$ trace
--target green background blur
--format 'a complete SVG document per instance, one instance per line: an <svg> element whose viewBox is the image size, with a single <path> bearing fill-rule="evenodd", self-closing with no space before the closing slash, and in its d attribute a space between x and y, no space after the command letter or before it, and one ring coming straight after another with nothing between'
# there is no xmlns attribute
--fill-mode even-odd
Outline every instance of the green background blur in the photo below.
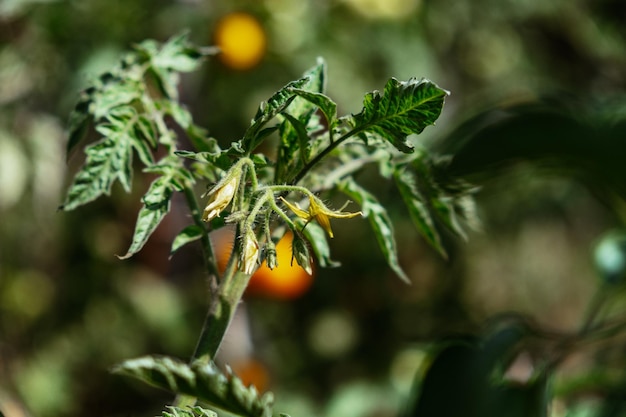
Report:
<svg viewBox="0 0 626 417"><path fill-rule="evenodd" d="M182 200L174 199L172 212L140 254L125 262L117 259L130 242L141 195L149 183L138 175L132 196L115 187L112 197L69 213L57 212L66 185L81 158L65 159L66 121L80 90L99 73L111 67L132 44L150 38L162 41L186 29L193 43L211 45L216 21L232 11L246 11L259 19L268 37L267 51L260 65L245 71L234 71L212 58L196 73L184 75L180 96L199 123L224 142L240 138L259 102L324 57L328 65L328 95L338 103L340 115L359 112L364 93L382 88L388 78L427 77L451 92L437 125L426 130L420 139L427 145L442 142L461 122L482 111L532 101L547 95L584 100L623 98L626 86L626 4L620 0L265 0L243 1L179 0L0 0L0 409L8 416L157 415L172 396L107 372L124 359L154 353L189 358L207 307L207 293L199 250L191 244L168 260L171 238L190 222ZM264 369L255 376L277 395L276 410L296 416L313 415L342 416L395 415L405 400L429 343L449 334L478 331L484 319L507 310L527 314L551 329L570 332L577 327L598 280L591 259L592 244L605 231L620 224L620 211L594 195L593 190L563 175L550 175L528 163L503 173L485 173L477 198L482 227L465 242L449 239L450 261L442 261L417 235L389 185L373 177L369 186L387 204L394 217L401 262L414 283L407 287L388 269L364 220L334 222L333 256L343 264L339 269L318 270L313 287L300 299L289 301L249 298L222 349L223 362L252 362ZM599 365L593 353L583 352L564 364L561 378L583 378ZM604 366L620 369L624 364L624 354L604 356ZM554 415L575 404L561 401L554 404ZM574 398L585 405L586 396Z"/></svg>

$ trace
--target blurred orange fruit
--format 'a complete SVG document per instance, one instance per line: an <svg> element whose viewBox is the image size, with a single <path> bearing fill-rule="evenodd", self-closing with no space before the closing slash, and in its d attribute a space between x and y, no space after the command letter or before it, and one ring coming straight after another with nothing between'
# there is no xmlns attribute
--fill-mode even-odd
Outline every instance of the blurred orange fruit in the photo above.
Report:
<svg viewBox="0 0 626 417"><path fill-rule="evenodd" d="M259 21L253 16L249 14L241 12L235 12L222 17L218 22L215 31L215 40L216 46L220 48L221 52L218 56L224 64L234 69L243 70L252 68L259 63L265 54L266 46L266 35L264 30Z"/></svg>
<svg viewBox="0 0 626 417"><path fill-rule="evenodd" d="M272 271L264 261L251 278L245 294L256 296L261 296L274 299L285 300L291 300L302 296L312 286L314 276L309 274L294 261L292 265L292 246L293 236L292 232L287 232L276 245L277 265ZM211 234L220 270L224 271L233 246L233 231L229 228L223 228Z"/></svg>
<svg viewBox="0 0 626 417"><path fill-rule="evenodd" d="M245 358L247 359L236 361L230 365L234 373L242 382L246 386L253 385L259 392L263 392L268 389L270 379L268 370L264 364L257 360L252 358Z"/></svg>

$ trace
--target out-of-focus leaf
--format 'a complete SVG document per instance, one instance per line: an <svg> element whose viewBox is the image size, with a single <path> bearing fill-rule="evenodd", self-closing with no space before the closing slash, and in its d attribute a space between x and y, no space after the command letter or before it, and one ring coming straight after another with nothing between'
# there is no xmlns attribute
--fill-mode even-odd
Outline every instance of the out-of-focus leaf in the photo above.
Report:
<svg viewBox="0 0 626 417"><path fill-rule="evenodd" d="M126 254L120 257L120 259L126 259L130 257L141 249L169 211L170 209L170 201L174 188L171 178L163 176L156 179L151 185L149 189L143 198L144 205L138 215L132 242Z"/></svg>
<svg viewBox="0 0 626 417"><path fill-rule="evenodd" d="M428 80L423 79L419 80L413 78L403 83L392 77L387 83L382 96L377 90L365 96L363 110L352 118L353 130L365 139L365 132L373 133L382 137L403 153L409 153L413 151L413 147L407 142L407 135L421 133L426 126L434 124L441 112L447 92Z"/></svg>
<svg viewBox="0 0 626 417"><path fill-rule="evenodd" d="M502 379L502 374L506 369L516 352L515 348L526 334L525 327L514 324L487 335L482 341L473 338L448 342L436 355L423 378L417 385L419 393L414 404L408 408L405 417L465 416L470 417L498 416L509 417L545 417L547 413L547 375L541 374L523 384L516 384Z"/></svg>
<svg viewBox="0 0 626 417"><path fill-rule="evenodd" d="M177 407L167 406L167 411L162 411L162 417L218 417L217 413L211 410L205 409L199 406L195 406L184 409Z"/></svg>
<svg viewBox="0 0 626 417"><path fill-rule="evenodd" d="M136 378L160 388L195 397L227 411L238 415L250 417L272 417L273 394L269 393L260 396L254 386L245 387L242 381L228 369L226 373L222 373L212 362L207 363L195 362L190 365L168 357L155 357L150 356L126 361L115 368L114 372Z"/></svg>
<svg viewBox="0 0 626 417"><path fill-rule="evenodd" d="M194 224L188 226L181 231L174 239L172 245L170 253L172 254L185 245L194 241L201 239L205 232L205 230L200 226Z"/></svg>
<svg viewBox="0 0 626 417"><path fill-rule="evenodd" d="M109 195L113 184L118 179L125 189L129 191L132 178L132 160L131 139L126 135L120 134L105 138L99 142L88 146L85 150L87 157L85 164L75 177L69 189L64 203L60 208L69 211L94 200L104 194ZM100 125L100 130L105 129Z"/></svg>
<svg viewBox="0 0 626 417"><path fill-rule="evenodd" d="M400 266L398 258L396 242L395 241L393 224L386 210L373 195L364 189L353 180L348 177L339 184L340 190L357 202L361 207L363 214L369 221L379 246L388 264L397 275L404 281L408 283L410 282L409 278Z"/></svg>
<svg viewBox="0 0 626 417"><path fill-rule="evenodd" d="M418 188L412 173L401 168L394 173L394 178L403 200L409 211L410 216L418 230L431 246L439 252L443 257L447 257L447 254L428 208L426 200Z"/></svg>

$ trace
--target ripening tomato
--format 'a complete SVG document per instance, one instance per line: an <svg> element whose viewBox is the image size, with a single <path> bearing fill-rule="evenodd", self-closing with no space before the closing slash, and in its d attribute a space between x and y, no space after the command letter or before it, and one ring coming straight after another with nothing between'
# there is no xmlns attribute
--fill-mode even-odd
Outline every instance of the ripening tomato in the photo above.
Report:
<svg viewBox="0 0 626 417"><path fill-rule="evenodd" d="M246 291L246 295L266 297L283 300L290 300L302 296L312 286L314 276L309 274L292 259L292 251L291 246L293 238L292 232L287 232L284 236L276 245L276 252L278 265L272 270L264 262L252 276ZM214 244L220 270L225 268L233 246L233 236L232 229L224 228L212 233L212 239Z"/></svg>
<svg viewBox="0 0 626 417"><path fill-rule="evenodd" d="M221 18L218 22L215 30L214 39L216 46L220 48L221 53L218 56L221 61L230 68L241 70L250 69L259 63L265 54L266 46L266 35L264 29L256 18L246 13L240 12L231 13Z"/></svg>

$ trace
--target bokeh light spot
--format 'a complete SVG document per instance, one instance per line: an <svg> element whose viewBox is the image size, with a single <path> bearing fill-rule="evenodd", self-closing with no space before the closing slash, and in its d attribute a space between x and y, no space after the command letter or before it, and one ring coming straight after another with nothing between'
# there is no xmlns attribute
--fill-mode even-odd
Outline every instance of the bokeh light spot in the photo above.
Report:
<svg viewBox="0 0 626 417"><path fill-rule="evenodd" d="M238 12L226 15L217 23L215 33L215 40L216 46L220 48L221 52L218 56L224 64L233 69L242 70L250 69L258 64L265 54L266 48L266 35L264 30L259 21L254 17L246 13Z"/></svg>

